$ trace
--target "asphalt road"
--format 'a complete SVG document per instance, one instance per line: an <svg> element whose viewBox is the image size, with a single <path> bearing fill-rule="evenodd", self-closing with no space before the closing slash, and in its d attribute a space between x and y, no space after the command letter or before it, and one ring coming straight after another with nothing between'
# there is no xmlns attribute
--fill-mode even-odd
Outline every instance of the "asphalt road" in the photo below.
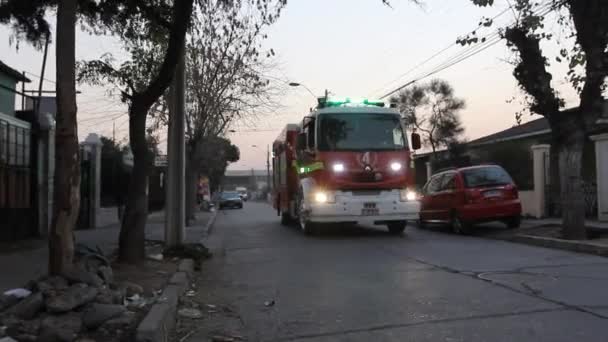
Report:
<svg viewBox="0 0 608 342"><path fill-rule="evenodd" d="M220 211L210 243L216 257L204 264L199 280L197 300L207 316L181 328L193 330L187 341L209 341L210 336L241 336L250 341L531 341L608 341L608 259L604 258L474 237L457 236L443 231L424 231L410 225L403 236L390 236L383 227L373 228L342 227L314 237L303 236L295 227L283 227L273 210L266 204L249 202L243 210Z"/></svg>

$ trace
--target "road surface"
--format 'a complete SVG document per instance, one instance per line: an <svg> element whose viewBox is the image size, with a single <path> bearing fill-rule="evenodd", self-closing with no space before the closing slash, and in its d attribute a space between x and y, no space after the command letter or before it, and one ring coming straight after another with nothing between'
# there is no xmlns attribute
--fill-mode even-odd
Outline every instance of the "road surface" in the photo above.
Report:
<svg viewBox="0 0 608 342"><path fill-rule="evenodd" d="M383 227L334 229L320 236L306 237L294 227L282 227L274 211L267 204L247 202L244 210L220 211L210 242L217 255L204 265L198 281L198 295L194 298L206 313L202 320L184 323L182 329L190 329L191 335L186 341L209 341L211 336L242 337L249 341L517 341L608 341L608 259L604 258L474 237L457 236L443 231L424 231L410 225L403 236L390 236Z"/></svg>

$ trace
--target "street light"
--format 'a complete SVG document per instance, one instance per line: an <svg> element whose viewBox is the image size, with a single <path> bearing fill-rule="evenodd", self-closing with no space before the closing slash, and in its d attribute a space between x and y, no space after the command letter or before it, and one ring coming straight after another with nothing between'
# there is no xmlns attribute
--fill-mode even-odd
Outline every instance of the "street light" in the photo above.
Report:
<svg viewBox="0 0 608 342"><path fill-rule="evenodd" d="M290 81L289 86L294 87L301 87L305 89L316 99L317 97L308 87L300 83L295 82L291 82Z"/></svg>
<svg viewBox="0 0 608 342"><path fill-rule="evenodd" d="M271 188L271 184L270 165L270 145L267 145L266 157L267 157L266 163L267 169L267 185L269 191ZM259 146L255 144L251 145L252 148L258 148Z"/></svg>

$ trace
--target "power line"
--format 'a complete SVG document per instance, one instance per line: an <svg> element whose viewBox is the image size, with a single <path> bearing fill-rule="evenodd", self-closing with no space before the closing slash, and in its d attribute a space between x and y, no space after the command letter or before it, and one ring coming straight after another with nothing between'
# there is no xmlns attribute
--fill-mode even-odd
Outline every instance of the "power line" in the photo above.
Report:
<svg viewBox="0 0 608 342"><path fill-rule="evenodd" d="M27 74L31 76L33 76L39 79L42 77L39 75L35 74L28 71L23 71ZM44 80L51 83L56 84L56 82L48 79L46 78L42 78Z"/></svg>
<svg viewBox="0 0 608 342"><path fill-rule="evenodd" d="M381 90L385 87L401 79L420 67L432 60L436 57L442 54L453 47L458 43L454 42L442 49L426 59L397 77L391 81L386 83L372 93L376 93ZM509 6L495 16L491 18L492 22L498 18L503 15L511 9L511 6ZM477 27L467 34L470 34L476 31L484 25L481 22Z"/></svg>
<svg viewBox="0 0 608 342"><path fill-rule="evenodd" d="M487 39L480 44L472 46L457 54L433 69L429 72L412 80L380 97L380 99L386 98L410 85L435 74L461 62L485 50L490 47L495 45L504 38L500 37L499 32L494 33L489 35ZM553 5L549 2L539 6L533 13L535 15L542 16L546 15L556 9L560 4L560 3ZM510 26L517 24L513 23Z"/></svg>

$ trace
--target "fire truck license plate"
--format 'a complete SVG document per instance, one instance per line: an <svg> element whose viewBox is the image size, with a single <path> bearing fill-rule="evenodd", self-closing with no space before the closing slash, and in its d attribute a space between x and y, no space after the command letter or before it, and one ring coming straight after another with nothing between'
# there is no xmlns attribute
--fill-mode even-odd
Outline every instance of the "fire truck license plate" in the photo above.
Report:
<svg viewBox="0 0 608 342"><path fill-rule="evenodd" d="M379 209L376 208L376 203L364 203L364 207L362 210L361 215L364 216L378 216L379 214Z"/></svg>

